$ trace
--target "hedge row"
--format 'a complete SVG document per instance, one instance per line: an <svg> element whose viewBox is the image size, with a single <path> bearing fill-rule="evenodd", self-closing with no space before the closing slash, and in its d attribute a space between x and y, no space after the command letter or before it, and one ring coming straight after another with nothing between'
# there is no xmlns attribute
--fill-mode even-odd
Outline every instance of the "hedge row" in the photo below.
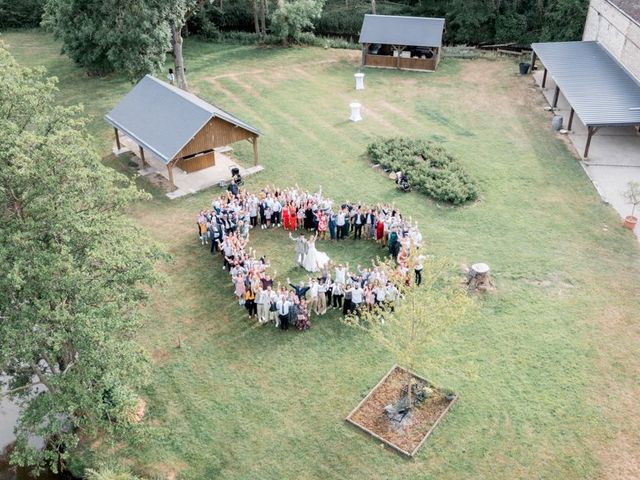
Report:
<svg viewBox="0 0 640 480"><path fill-rule="evenodd" d="M440 145L425 140L405 138L390 138L377 141L368 145L367 152L372 162L379 165L383 168L394 172L401 171L406 174L412 187L436 200L447 202L457 205L478 199L478 191L475 183L464 170L456 158L450 154Z"/></svg>

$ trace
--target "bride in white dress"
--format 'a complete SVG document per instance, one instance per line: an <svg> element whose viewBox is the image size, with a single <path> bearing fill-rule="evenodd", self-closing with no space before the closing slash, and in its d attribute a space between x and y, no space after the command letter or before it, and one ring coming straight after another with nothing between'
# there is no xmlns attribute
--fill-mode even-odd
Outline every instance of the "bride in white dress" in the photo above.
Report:
<svg viewBox="0 0 640 480"><path fill-rule="evenodd" d="M328 264L329 258L327 254L323 252L318 251L315 246L315 241L317 237L317 235L311 238L307 242L308 246L308 250L306 254L303 262L303 266L307 271L312 272L317 272L321 270L324 266Z"/></svg>

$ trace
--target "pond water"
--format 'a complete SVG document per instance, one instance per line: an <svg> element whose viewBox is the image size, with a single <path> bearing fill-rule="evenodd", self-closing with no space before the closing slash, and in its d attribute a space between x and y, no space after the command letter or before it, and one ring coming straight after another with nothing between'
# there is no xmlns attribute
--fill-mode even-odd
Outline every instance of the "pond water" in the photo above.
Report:
<svg viewBox="0 0 640 480"><path fill-rule="evenodd" d="M19 406L5 397L0 397L0 480L59 480L64 477L49 473L45 473L36 477L31 475L27 469L17 469L9 465L8 460L8 455L15 439L15 436L13 431L19 414ZM7 377L0 376L0 381L6 380Z"/></svg>

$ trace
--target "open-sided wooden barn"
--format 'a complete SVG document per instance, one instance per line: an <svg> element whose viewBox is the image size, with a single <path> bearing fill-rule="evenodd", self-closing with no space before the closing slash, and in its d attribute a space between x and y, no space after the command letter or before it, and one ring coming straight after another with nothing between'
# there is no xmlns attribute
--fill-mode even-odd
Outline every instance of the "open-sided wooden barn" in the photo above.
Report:
<svg viewBox="0 0 640 480"><path fill-rule="evenodd" d="M204 169L215 165L215 148L222 147L245 139L253 144L254 163L258 164L258 152L257 147L260 131L234 116L204 101L196 96L157 79L147 74L121 101L114 109L105 116L105 120L114 127L117 148L121 148L120 134L124 133L138 145L140 156L144 166L146 150L166 164L169 180L173 184L173 168L177 167L188 173Z"/></svg>
<svg viewBox="0 0 640 480"><path fill-rule="evenodd" d="M359 41L362 45L362 65L376 67L423 71L435 71L440 60L445 19L441 18L377 15L366 14L364 18Z"/></svg>

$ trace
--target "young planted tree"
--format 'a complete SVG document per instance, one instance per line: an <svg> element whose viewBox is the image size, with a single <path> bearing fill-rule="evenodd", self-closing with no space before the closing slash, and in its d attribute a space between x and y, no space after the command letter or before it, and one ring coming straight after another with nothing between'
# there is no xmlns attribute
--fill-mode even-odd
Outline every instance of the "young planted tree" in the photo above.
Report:
<svg viewBox="0 0 640 480"><path fill-rule="evenodd" d="M418 262L424 265L422 272L422 284L418 286L409 285L399 273L393 259L379 265L398 288L400 294L399 299L393 306L387 305L374 307L371 311L363 308L358 315L346 316L344 321L347 325L363 330L395 357L397 364L410 370L418 370L422 359L430 344L448 328L468 316L473 306L473 302L460 282L450 274L450 263L445 259L427 258L414 251L408 256L407 263L410 276ZM410 397L413 375L407 375L406 389Z"/></svg>
<svg viewBox="0 0 640 480"><path fill-rule="evenodd" d="M148 197L127 178L102 164L92 145L93 140L83 133L85 121L78 117L81 108L56 106L56 80L46 77L44 69L21 68L0 44L0 129L3 147L0 151L0 311L0 372L9 377L5 392L21 403L22 408L16 430L17 440L11 459L14 464L59 470L82 435L92 435L98 431L104 436L131 431L129 416L138 401L138 392L148 378L148 365L145 354L134 340L142 323L138 307L146 297L147 288L157 280L153 266L159 255L149 240L126 219L123 212L133 202ZM43 450L34 449L27 440L32 437L41 437L45 442Z"/></svg>

